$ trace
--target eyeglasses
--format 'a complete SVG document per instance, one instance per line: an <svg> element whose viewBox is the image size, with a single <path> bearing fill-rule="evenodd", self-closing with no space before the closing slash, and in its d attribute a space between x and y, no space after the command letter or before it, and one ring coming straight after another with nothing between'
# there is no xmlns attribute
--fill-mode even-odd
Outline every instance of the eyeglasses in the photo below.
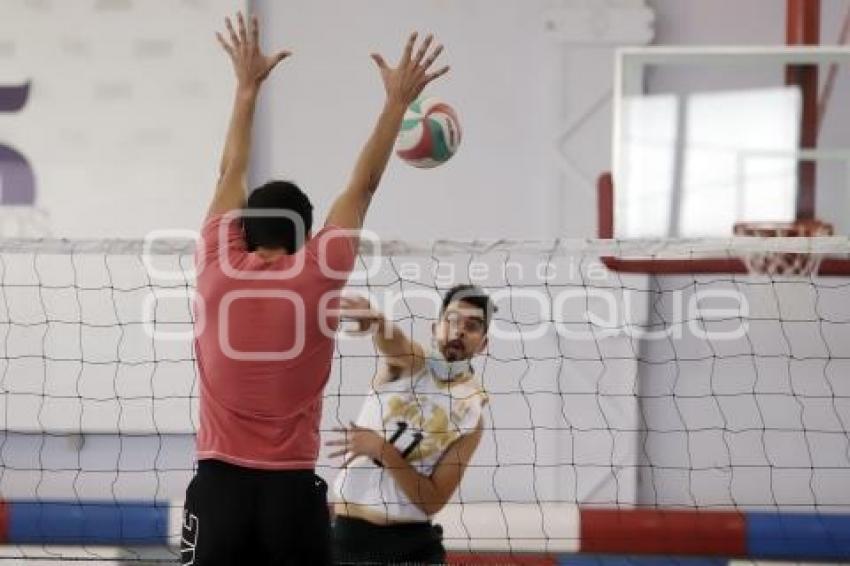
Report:
<svg viewBox="0 0 850 566"><path fill-rule="evenodd" d="M484 320L479 316L475 315L471 316L464 316L462 312L454 311L445 313L444 320L453 328L462 328L464 332L471 333L479 333L484 332L485 328Z"/></svg>

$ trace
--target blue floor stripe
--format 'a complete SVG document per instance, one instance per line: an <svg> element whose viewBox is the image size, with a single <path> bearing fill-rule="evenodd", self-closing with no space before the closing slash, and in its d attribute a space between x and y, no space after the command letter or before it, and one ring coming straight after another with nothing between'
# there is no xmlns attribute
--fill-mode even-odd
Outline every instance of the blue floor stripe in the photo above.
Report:
<svg viewBox="0 0 850 566"><path fill-rule="evenodd" d="M815 559L846 560L850 559L850 516L822 514L818 515L800 514L746 513L748 556L755 558Z"/></svg>
<svg viewBox="0 0 850 566"><path fill-rule="evenodd" d="M599 555L588 555L576 554L558 556L558 564L562 566L727 566L729 561L725 558L707 557L647 556Z"/></svg>
<svg viewBox="0 0 850 566"><path fill-rule="evenodd" d="M165 504L139 503L88 502L84 503L66 502L10 502L9 507L9 542L16 544L104 544L157 545L168 544L169 505Z"/></svg>

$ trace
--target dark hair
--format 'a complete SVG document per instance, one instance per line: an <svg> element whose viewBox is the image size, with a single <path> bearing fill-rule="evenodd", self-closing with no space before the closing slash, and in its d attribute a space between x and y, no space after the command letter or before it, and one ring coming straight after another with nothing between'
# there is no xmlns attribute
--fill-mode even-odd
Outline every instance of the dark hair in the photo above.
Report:
<svg viewBox="0 0 850 566"><path fill-rule="evenodd" d="M306 194L293 182L277 180L269 182L253 190L247 200L242 220L245 233L246 248L250 251L255 251L258 247L283 248L290 254L298 250L303 244L312 226L312 205ZM299 217L301 222L296 221Z"/></svg>
<svg viewBox="0 0 850 566"><path fill-rule="evenodd" d="M484 312L484 320L485 328L489 328L490 323L493 315L498 310L492 300L486 292L478 286L467 284L460 284L453 287L444 295L440 311L440 316L442 317L449 305L457 301L468 303L480 309Z"/></svg>

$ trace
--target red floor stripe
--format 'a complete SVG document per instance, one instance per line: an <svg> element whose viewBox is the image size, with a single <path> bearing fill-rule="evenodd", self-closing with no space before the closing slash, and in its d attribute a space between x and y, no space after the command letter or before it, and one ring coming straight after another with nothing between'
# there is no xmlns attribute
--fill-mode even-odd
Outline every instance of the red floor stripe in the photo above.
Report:
<svg viewBox="0 0 850 566"><path fill-rule="evenodd" d="M598 553L705 555L746 556L746 530L744 516L736 512L712 512L708 511L584 509L580 512L580 552Z"/></svg>

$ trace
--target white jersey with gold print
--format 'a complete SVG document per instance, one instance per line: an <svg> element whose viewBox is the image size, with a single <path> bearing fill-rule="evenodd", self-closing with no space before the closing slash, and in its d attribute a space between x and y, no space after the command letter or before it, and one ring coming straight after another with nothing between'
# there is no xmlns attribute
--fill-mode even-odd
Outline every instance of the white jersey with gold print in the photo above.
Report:
<svg viewBox="0 0 850 566"><path fill-rule="evenodd" d="M435 466L449 446L460 437L475 430L481 417L487 397L474 375L452 381L437 380L427 368L412 377L402 377L379 386L368 394L357 421L357 425L375 430L393 444L413 467L423 476L430 476ZM339 502L358 504L391 521L426 521L429 517L414 505L394 481L390 472L366 457L359 457L341 471L334 485Z"/></svg>

